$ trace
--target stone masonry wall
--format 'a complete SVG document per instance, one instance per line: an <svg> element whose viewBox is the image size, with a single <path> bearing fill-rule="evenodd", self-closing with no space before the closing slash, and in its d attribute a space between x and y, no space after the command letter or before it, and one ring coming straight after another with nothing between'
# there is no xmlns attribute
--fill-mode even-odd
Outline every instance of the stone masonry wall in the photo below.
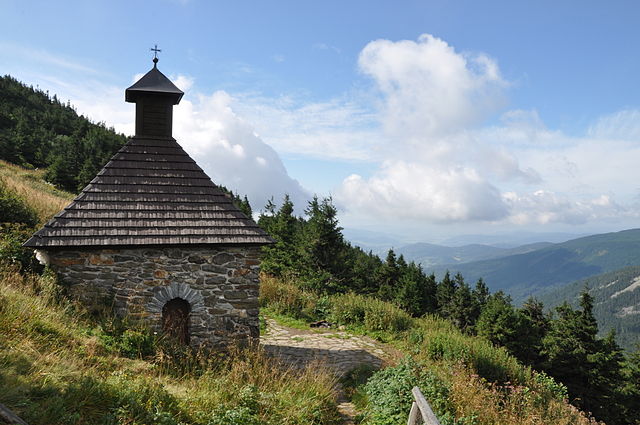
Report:
<svg viewBox="0 0 640 425"><path fill-rule="evenodd" d="M51 266L69 288L71 295L84 303L90 308L103 308L112 302L118 315L143 320L159 333L162 329L162 307L172 298L181 298L189 302L191 309L189 328L191 345L221 346L233 340L242 340L259 337L258 307L260 248L251 246L238 247L200 248L156 248L47 251Z"/></svg>

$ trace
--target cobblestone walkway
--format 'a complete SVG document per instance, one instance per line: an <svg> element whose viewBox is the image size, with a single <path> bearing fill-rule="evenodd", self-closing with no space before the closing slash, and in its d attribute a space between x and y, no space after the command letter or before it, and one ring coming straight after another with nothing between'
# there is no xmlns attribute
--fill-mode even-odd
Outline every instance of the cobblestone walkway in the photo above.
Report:
<svg viewBox="0 0 640 425"><path fill-rule="evenodd" d="M329 329L302 330L289 328L280 325L271 319L267 319L267 333L261 336L261 342L267 353L277 356L280 360L289 365L302 367L310 363L319 361L335 372L340 377L360 365L371 365L377 368L381 367L384 361L392 357L391 351L382 344L367 337L351 335L344 331Z"/></svg>
<svg viewBox="0 0 640 425"><path fill-rule="evenodd" d="M261 336L261 343L268 354L278 357L284 363L294 367L303 367L311 363L319 361L335 372L337 376L341 376L361 365L369 365L379 368L386 362L397 357L397 352L368 337L351 335L344 331L329 329L300 330L281 326L271 319L267 319L267 333ZM341 387L337 389L340 393L338 409L342 414L346 424L351 424L356 413L353 405L343 398Z"/></svg>

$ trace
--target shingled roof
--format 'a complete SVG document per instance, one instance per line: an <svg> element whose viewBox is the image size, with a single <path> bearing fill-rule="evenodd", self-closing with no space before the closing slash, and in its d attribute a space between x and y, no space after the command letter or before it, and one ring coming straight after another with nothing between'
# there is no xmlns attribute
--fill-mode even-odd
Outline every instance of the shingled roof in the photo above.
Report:
<svg viewBox="0 0 640 425"><path fill-rule="evenodd" d="M59 213L25 243L26 247L80 247L142 245L230 244L263 244L272 242L271 238L252 220L245 216L213 182L175 140L161 140L133 138L119 151L72 203Z"/></svg>
<svg viewBox="0 0 640 425"><path fill-rule="evenodd" d="M169 108L180 100L181 92L155 67L127 92L127 100L144 106L138 118L146 125L136 126L137 131L150 133L138 134L119 150L75 200L32 236L23 246L34 248L111 247L151 245L265 244L274 242L255 222L241 212L170 135L171 112L159 115L156 109L146 106L144 102L154 102ZM157 126L168 132L166 137L149 137L148 134L156 134ZM129 99L130 90L139 85L141 90Z"/></svg>

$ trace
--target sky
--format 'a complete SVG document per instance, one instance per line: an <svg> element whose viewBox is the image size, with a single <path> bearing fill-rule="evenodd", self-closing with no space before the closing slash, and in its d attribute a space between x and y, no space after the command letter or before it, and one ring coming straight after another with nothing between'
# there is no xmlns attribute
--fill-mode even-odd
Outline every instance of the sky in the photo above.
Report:
<svg viewBox="0 0 640 425"><path fill-rule="evenodd" d="M70 101L81 114L131 136L134 130L134 107L124 102L124 90L152 67L150 47L160 47L158 68L186 93L181 103L174 108L174 136L215 182L247 195L258 213L271 197L278 204L285 194L290 194L300 215L311 196L332 196L342 227L389 235L406 242L438 242L466 234L597 233L638 227L640 216L640 63L637 44L640 39L640 4L632 1L382 1L242 1L166 0L146 1L60 1L0 0L0 71Z"/></svg>

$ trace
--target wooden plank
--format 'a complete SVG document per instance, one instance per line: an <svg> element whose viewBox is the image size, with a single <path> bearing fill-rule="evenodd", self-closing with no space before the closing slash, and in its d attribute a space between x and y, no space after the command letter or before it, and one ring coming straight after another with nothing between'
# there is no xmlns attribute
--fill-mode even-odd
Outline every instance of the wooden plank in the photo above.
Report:
<svg viewBox="0 0 640 425"><path fill-rule="evenodd" d="M435 415L432 410L429 404L417 386L412 389L412 393L416 402L418 406L425 425L440 425L440 423Z"/></svg>
<svg viewBox="0 0 640 425"><path fill-rule="evenodd" d="M9 409L0 403L0 422L2 423L20 425L28 425L27 423L16 415Z"/></svg>
<svg viewBox="0 0 640 425"><path fill-rule="evenodd" d="M417 425L419 424L420 416L419 409L417 403L414 401L412 405L407 423L407 425Z"/></svg>

